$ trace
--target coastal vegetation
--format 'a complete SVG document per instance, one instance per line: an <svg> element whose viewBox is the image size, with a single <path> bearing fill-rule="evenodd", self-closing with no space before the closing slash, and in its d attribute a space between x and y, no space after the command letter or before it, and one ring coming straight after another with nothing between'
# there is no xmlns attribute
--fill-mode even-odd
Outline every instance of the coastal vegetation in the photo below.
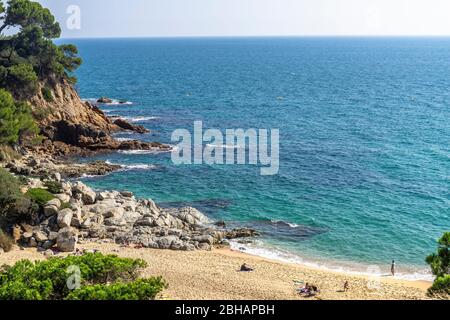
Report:
<svg viewBox="0 0 450 320"><path fill-rule="evenodd" d="M0 133L0 144L12 145L24 143L23 138L27 136L35 137L39 132L32 115L31 109L27 101L36 94L40 87L44 98L48 101L53 100L52 87L65 79L74 84L76 80L71 73L81 65L81 59L77 56L78 52L76 47L70 44L56 45L53 40L60 37L61 31L59 24L49 10L42 7L39 3L26 0L9 0L6 4L0 0Z"/></svg>
<svg viewBox="0 0 450 320"><path fill-rule="evenodd" d="M37 204L28 195L21 193L21 184L18 178L15 177L3 168L0 168L0 179L1 183L0 194L0 229L6 229L14 223L30 220L33 215L37 210Z"/></svg>
<svg viewBox="0 0 450 320"><path fill-rule="evenodd" d="M105 255L98 253L87 253L80 256L70 256L63 258L52 258L44 261L32 262L28 260L22 260L11 266L3 266L0 270L0 300L148 300L155 299L158 293L167 287L167 283L160 277L154 277L143 279L139 279L141 269L147 266L145 261L137 259L120 258L114 255Z"/></svg>
<svg viewBox="0 0 450 320"><path fill-rule="evenodd" d="M429 295L439 297L444 297L448 298L450 294L450 232L446 232L440 239L438 242L439 246L437 252L432 254L426 258L426 262L431 266L431 269L436 278L433 285L429 290Z"/></svg>

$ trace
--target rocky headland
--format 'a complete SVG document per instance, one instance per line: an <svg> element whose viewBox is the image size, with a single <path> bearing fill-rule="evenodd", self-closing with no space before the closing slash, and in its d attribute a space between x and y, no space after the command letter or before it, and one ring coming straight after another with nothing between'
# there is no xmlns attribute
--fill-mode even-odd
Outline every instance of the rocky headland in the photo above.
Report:
<svg viewBox="0 0 450 320"><path fill-rule="evenodd" d="M30 101L34 115L40 129L43 140L39 145L32 148L33 153L37 153L57 156L90 155L100 152L109 152L119 150L143 150L170 151L170 146L155 142L145 142L136 140L128 141L117 141L112 134L123 131L130 131L142 134L149 132L145 127L134 125L123 119L112 119L108 117L97 106L82 100L71 84L64 81L53 87L51 100L47 99L40 90ZM108 98L104 98L98 101L104 101Z"/></svg>

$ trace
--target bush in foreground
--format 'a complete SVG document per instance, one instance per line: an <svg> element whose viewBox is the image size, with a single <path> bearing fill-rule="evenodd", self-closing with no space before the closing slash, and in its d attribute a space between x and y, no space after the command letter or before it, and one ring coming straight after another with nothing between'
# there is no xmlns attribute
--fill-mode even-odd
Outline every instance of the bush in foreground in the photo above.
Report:
<svg viewBox="0 0 450 320"><path fill-rule="evenodd" d="M433 285L429 290L429 295L439 297L443 297L450 298L450 232L446 232L439 241L439 246L437 252L438 253L434 253L426 258L426 262L430 265L433 273L436 277L435 281Z"/></svg>
<svg viewBox="0 0 450 320"><path fill-rule="evenodd" d="M18 262L13 266L5 266L0 269L0 300L61 300L65 299L76 300L143 300L154 299L158 293L168 286L162 278L137 279L141 270L146 264L144 260L121 258L114 255L103 255L99 253L89 253L82 256L71 256L64 258L52 258L46 261L32 262L25 260ZM79 277L80 288L71 291L68 284L72 283L75 277Z"/></svg>

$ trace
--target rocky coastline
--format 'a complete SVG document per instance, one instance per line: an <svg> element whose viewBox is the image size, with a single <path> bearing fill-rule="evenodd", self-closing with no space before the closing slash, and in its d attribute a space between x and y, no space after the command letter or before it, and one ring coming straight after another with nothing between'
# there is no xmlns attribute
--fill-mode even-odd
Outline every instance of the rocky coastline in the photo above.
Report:
<svg viewBox="0 0 450 320"><path fill-rule="evenodd" d="M102 175L119 169L120 167L100 162L86 164L72 163L28 152L18 160L13 160L2 165L12 173L22 177L26 182L23 192L33 188L45 189L49 182L60 186L60 192L55 194L53 199L44 204L34 221L14 225L12 232L14 240L19 246L36 248L46 256L51 256L60 252L76 252L78 244L89 242L113 242L129 247L191 251L196 250L211 250L215 247L227 246L229 239L257 237L259 232L249 228L227 229L225 224L211 221L197 209L191 207L173 208L161 208L152 199L137 199L130 191L95 191L80 181L72 179L87 174Z"/></svg>
<svg viewBox="0 0 450 320"><path fill-rule="evenodd" d="M20 176L24 184L22 192L27 192L30 188L51 191L52 199L40 205L38 213L29 222L17 224L12 227L12 234L15 242L22 247L33 247L49 256L59 252L71 252L77 250L77 244L85 242L113 242L128 246L191 251L196 250L210 250L214 247L227 245L229 239L258 236L257 231L250 229L240 229L228 230L223 223L215 224L195 208L188 207L178 208L161 208L152 199L138 199L129 191L95 191L77 179L84 176L100 176L122 169L122 167L101 161L90 163L79 163L76 157L89 156L99 153L114 152L121 150L149 150L157 152L168 152L172 147L157 142L129 141L119 141L114 138L114 133L129 131L142 134L150 131L144 127L134 125L123 119L108 118L95 103L82 101L72 85L63 81L53 87L53 98L50 102L40 91L30 102L44 141L36 146L24 146L16 147L16 151L21 157L6 160L0 165L16 176ZM113 100L102 96L96 103L109 103ZM57 191L49 190L48 185L57 186Z"/></svg>

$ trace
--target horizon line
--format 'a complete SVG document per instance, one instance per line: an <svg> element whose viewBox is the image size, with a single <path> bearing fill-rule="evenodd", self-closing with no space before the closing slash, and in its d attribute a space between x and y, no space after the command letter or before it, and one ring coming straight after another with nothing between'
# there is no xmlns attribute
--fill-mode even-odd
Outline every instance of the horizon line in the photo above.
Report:
<svg viewBox="0 0 450 320"><path fill-rule="evenodd" d="M138 36L86 36L76 37L66 36L54 40L60 40L64 39L68 40L87 39L164 39L197 38L450 38L450 34L446 35L404 35L400 34L396 35L382 35L384 34L376 35L335 35L329 34L331 35L160 35Z"/></svg>

